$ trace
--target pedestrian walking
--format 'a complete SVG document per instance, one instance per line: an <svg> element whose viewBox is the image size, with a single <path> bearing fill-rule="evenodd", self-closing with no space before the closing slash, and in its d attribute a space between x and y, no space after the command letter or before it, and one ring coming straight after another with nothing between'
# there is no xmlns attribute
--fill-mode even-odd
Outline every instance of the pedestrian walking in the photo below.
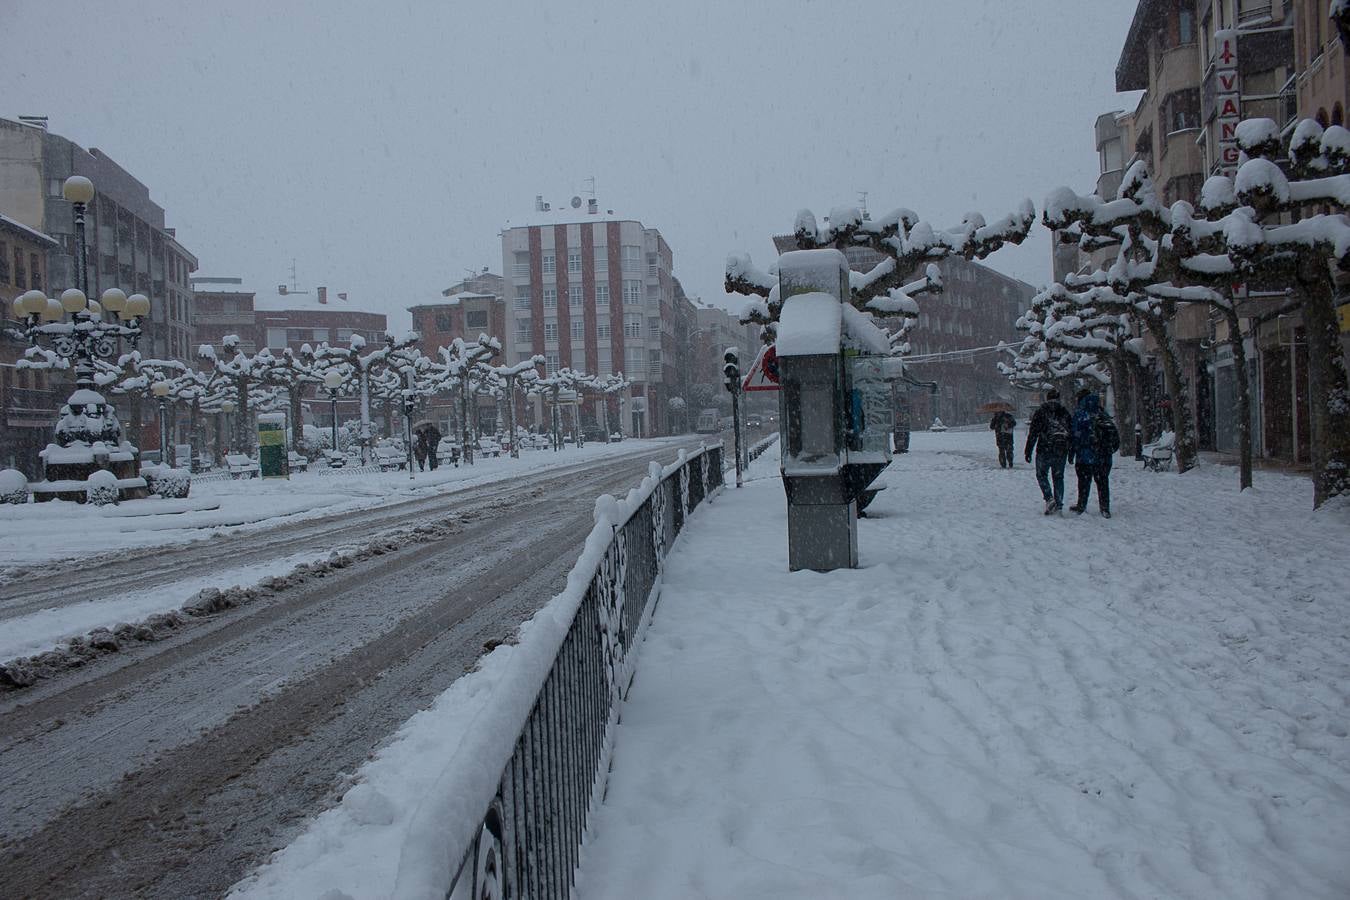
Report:
<svg viewBox="0 0 1350 900"><path fill-rule="evenodd" d="M1012 468L1014 461L1014 429L1017 421L1008 410L1001 410L994 415L989 427L995 434L1000 468Z"/></svg>
<svg viewBox="0 0 1350 900"><path fill-rule="evenodd" d="M442 436L441 432L433 425L428 425L423 428L422 433L425 439L428 455L428 463L431 471L435 471L439 463L438 449Z"/></svg>
<svg viewBox="0 0 1350 900"><path fill-rule="evenodd" d="M413 444L413 451L415 460L419 471L423 471L426 469L427 455L427 450L424 435L420 432L416 437Z"/></svg>
<svg viewBox="0 0 1350 900"><path fill-rule="evenodd" d="M1109 478L1114 454L1120 447L1119 431L1114 421L1101 407L1098 395L1088 391L1080 392L1078 405L1072 419L1072 443L1069 455L1075 466L1078 492L1072 511L1080 515L1085 511L1094 482L1097 488L1099 511L1104 518L1111 518Z"/></svg>
<svg viewBox="0 0 1350 900"><path fill-rule="evenodd" d="M1063 509L1064 472L1071 441L1072 418L1066 407L1062 404L1058 390L1051 388L1046 395L1047 399L1034 413L1028 431L1024 453L1025 461L1031 464L1034 450L1036 478L1046 504L1044 514L1048 516Z"/></svg>

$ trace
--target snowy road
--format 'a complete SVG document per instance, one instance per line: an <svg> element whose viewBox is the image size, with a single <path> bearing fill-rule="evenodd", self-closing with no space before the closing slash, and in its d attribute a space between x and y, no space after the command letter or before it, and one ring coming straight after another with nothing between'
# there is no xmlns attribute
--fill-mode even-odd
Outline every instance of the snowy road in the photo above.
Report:
<svg viewBox="0 0 1350 900"><path fill-rule="evenodd" d="M275 847L342 785L334 773L354 771L384 737L473 665L486 641L502 639L558 589L590 525L596 495L625 489L640 479L649 460L674 458L676 444L515 480L349 513L82 568L75 573L0 588L0 617L186 579L369 540L418 519L439 526L441 533L265 595L236 610L198 620L168 639L109 656L83 669L0 697L0 768L6 778L0 806L0 865L8 896L217 896Z"/></svg>

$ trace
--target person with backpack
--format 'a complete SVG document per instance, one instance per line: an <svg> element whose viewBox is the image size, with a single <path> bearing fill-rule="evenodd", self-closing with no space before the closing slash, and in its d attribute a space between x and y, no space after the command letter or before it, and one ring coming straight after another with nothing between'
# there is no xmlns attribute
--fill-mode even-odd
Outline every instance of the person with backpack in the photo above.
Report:
<svg viewBox="0 0 1350 900"><path fill-rule="evenodd" d="M1063 509L1064 471L1070 447L1072 421L1070 413L1060 400L1059 391L1052 388L1046 394L1046 401L1040 406L1032 417L1027 436L1024 452L1025 461L1031 464L1034 450L1036 478L1046 504L1044 514L1050 515Z"/></svg>
<svg viewBox="0 0 1350 900"><path fill-rule="evenodd" d="M1113 456L1120 446L1119 432L1111 416L1102 410L1098 395L1089 391L1080 392L1078 406L1072 418L1072 444L1069 458L1074 462L1078 485L1078 498L1071 511L1081 515L1085 511L1094 481L1097 487L1100 514L1105 518L1111 518L1109 480Z"/></svg>
<svg viewBox="0 0 1350 900"><path fill-rule="evenodd" d="M995 414L989 426L995 433L999 459L1000 468L1012 468L1014 456L1014 430L1016 422L1011 413L1005 409Z"/></svg>

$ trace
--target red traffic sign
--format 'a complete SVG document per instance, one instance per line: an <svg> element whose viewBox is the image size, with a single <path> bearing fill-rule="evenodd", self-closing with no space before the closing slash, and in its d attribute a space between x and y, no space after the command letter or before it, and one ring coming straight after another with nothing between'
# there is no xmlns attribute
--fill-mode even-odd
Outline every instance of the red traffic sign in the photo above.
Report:
<svg viewBox="0 0 1350 900"><path fill-rule="evenodd" d="M742 388L745 392L756 391L776 391L780 389L778 364L774 346L770 345L762 349L743 381Z"/></svg>

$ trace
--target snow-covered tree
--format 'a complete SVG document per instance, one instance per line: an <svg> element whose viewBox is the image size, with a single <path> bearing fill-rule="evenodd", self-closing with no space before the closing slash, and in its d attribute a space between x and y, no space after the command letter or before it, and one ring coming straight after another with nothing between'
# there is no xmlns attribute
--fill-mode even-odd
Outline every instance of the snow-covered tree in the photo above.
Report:
<svg viewBox="0 0 1350 900"><path fill-rule="evenodd" d="M476 407L477 392L484 387L484 379L491 368L490 361L501 349L500 340L481 333L477 340L471 343L456 337L449 346L438 347L437 358L427 366L424 379L433 391L458 397L462 453L465 463L473 464L473 448L476 438L473 411Z"/></svg>
<svg viewBox="0 0 1350 900"><path fill-rule="evenodd" d="M1136 316L1150 332L1163 358L1177 426L1177 461L1182 471L1193 464L1196 441L1169 326L1178 304L1201 303L1225 317L1240 373L1245 360L1233 290L1236 283L1256 291L1288 291L1305 324L1308 336L1314 504L1350 492L1350 382L1340 348L1332 272L1350 270L1350 225L1344 213L1350 198L1350 130L1305 120L1293 129L1287 149L1274 122L1266 118L1242 121L1236 132L1242 160L1234 178L1214 175L1203 186L1198 208L1183 200L1163 209L1141 162L1127 171L1118 199L1108 202L1061 187L1047 199L1043 222L1084 249L1117 248L1113 263L1088 275L1066 278L1071 294L1086 305ZM1250 485L1249 414L1239 413L1240 442L1244 456L1242 487Z"/></svg>
<svg viewBox="0 0 1350 900"><path fill-rule="evenodd" d="M519 458L519 440L517 435L516 412L516 399L521 379L537 376L538 368L546 365L546 358L540 354L508 366L493 366L491 371L503 384L507 410L508 432L511 436L511 457Z"/></svg>
<svg viewBox="0 0 1350 900"><path fill-rule="evenodd" d="M314 351L314 373L321 380L325 372L335 368L356 379L361 401L361 448L363 465L368 463L371 438L370 403L371 399L371 376L388 368L396 368L415 354L415 345L419 339L416 333L409 332L399 338L387 333L382 346L367 351L365 339L358 334L353 334L347 347L336 347L324 342Z"/></svg>
<svg viewBox="0 0 1350 900"><path fill-rule="evenodd" d="M1035 220L1035 212L1029 200L1022 203L1017 212L990 224L978 213L968 213L959 225L945 230L936 229L908 209L900 208L878 218L865 217L857 207L833 208L824 226L819 226L811 210L799 211L794 228L794 239L798 250L866 247L886 257L867 273L851 272L847 302L861 310L880 317L918 318L918 294L942 291L941 274L935 262L955 255L967 259L982 259L1007 244L1021 244ZM726 291L764 298L747 303L741 320L765 325L765 342L772 342L781 304L775 264L766 271L756 268L748 254L731 255L726 263ZM903 325L892 337L893 348L902 352L907 345L903 335L909 328Z"/></svg>

